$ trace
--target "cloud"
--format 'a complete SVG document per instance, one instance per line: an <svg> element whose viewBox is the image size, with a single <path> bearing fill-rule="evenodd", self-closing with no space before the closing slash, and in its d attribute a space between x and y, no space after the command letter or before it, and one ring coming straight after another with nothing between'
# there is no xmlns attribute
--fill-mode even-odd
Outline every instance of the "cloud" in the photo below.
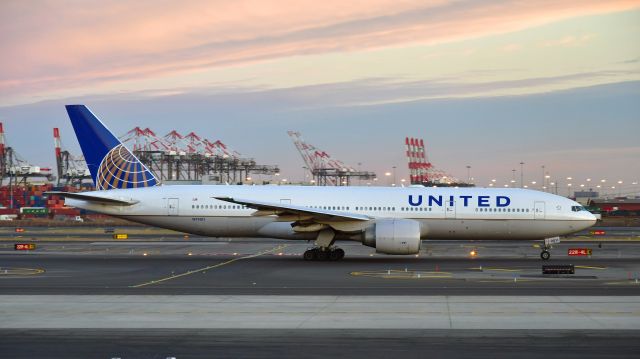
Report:
<svg viewBox="0 0 640 359"><path fill-rule="evenodd" d="M591 40L595 36L588 34L577 36L571 35L565 36L559 39L544 42L541 46L544 47L571 47L580 46L585 44Z"/></svg>
<svg viewBox="0 0 640 359"><path fill-rule="evenodd" d="M640 57L636 57L636 58L626 60L618 62L616 63L619 64L632 64L639 63L640 61Z"/></svg>
<svg viewBox="0 0 640 359"><path fill-rule="evenodd" d="M590 86L596 83L607 83L640 78L638 72L628 71L609 70L578 73L564 75L511 80L487 81L470 83L466 81L467 73L461 73L456 77L452 77L414 81L398 81L386 78L372 78L342 83L324 84L291 88L269 90L261 93L277 94L278 97L286 97L291 101L290 106L291 110L332 107L353 106L367 106L410 102L434 99L444 99L503 96L507 94L528 94L548 92L565 89L576 86Z"/></svg>
<svg viewBox="0 0 640 359"><path fill-rule="evenodd" d="M522 50L523 46L520 44L507 44L500 48L501 51L506 53L515 52Z"/></svg>
<svg viewBox="0 0 640 359"><path fill-rule="evenodd" d="M2 2L0 14L1 53L12 55L0 57L0 97L45 96L61 88L89 88L101 84L196 71L214 67L238 65L293 56L356 51L409 44L434 44L514 31L571 17L623 10L638 7L638 1L614 0L605 2L594 0L572 0L559 3L551 0L514 1L466 1L372 0L364 2L323 1L301 0L290 6L277 6L262 0L162 2L148 0L132 2L72 2L62 6L56 1L34 2Z"/></svg>
<svg viewBox="0 0 640 359"><path fill-rule="evenodd" d="M498 97L515 94L522 95L551 92L576 87L584 87L601 84L640 80L640 73L634 71L616 70L608 70L576 73L564 75L507 80L468 82L469 77L478 74L492 74L497 76L501 73L514 71L513 69L499 70L476 70L425 80L398 80L394 78L375 77L343 82L339 82L281 88L270 88L222 84L205 88L174 88L134 91L115 94L74 97L73 101L87 102L124 101L135 101L159 98L173 99L182 97L199 100L208 107L216 104L234 105L242 107L249 103L255 108L265 107L282 112L292 112L331 108L376 106L380 105L406 103L430 100Z"/></svg>

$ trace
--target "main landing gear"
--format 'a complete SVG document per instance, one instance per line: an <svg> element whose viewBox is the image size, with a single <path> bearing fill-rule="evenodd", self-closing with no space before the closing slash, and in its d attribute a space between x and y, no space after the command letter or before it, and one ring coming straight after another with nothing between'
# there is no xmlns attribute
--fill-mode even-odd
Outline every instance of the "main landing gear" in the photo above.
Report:
<svg viewBox="0 0 640 359"><path fill-rule="evenodd" d="M335 233L333 229L328 228L318 232L318 236L315 242L316 247L308 250L304 252L303 257L306 261L337 261L343 259L345 254L344 250L333 246L335 239Z"/></svg>
<svg viewBox="0 0 640 359"><path fill-rule="evenodd" d="M304 260L309 261L337 261L343 259L345 254L344 250L340 248L327 248L315 247L317 248L310 249L304 252L303 256Z"/></svg>

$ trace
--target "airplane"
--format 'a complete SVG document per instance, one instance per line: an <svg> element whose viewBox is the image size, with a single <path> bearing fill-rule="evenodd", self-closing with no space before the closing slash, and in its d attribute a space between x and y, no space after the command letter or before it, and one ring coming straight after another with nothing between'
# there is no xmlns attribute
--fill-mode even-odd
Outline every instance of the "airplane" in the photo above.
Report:
<svg viewBox="0 0 640 359"><path fill-rule="evenodd" d="M97 191L77 193L48 192L66 197L67 205L148 225L209 237L261 237L294 240L315 241L314 247L304 252L303 258L310 261L341 260L346 253L334 243L339 240L352 240L374 248L378 254L411 255L419 253L422 240L437 239L482 240L545 240L540 256L544 261L550 258L550 244L560 236L584 230L595 224L597 218L577 202L564 197L534 190L511 188L377 187L302 186L286 185L243 186L229 185L163 185L145 165L110 132L104 124L84 105L66 105L67 111L93 179Z"/></svg>

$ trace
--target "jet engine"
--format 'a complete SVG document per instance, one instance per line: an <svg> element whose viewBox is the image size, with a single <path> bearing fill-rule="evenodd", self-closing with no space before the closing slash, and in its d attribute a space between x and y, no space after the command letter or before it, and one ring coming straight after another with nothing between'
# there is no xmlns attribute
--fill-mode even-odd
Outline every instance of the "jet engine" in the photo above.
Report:
<svg viewBox="0 0 640 359"><path fill-rule="evenodd" d="M376 248L377 253L400 255L417 254L420 249L420 223L416 221L407 219L384 219L376 221L373 225L366 228L363 236L362 243L367 246Z"/></svg>

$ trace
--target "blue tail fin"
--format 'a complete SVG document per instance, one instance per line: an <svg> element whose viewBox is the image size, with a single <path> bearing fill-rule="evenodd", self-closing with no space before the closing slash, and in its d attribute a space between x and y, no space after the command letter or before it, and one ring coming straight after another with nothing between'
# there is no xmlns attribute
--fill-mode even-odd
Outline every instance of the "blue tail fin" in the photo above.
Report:
<svg viewBox="0 0 640 359"><path fill-rule="evenodd" d="M97 190L132 188L157 186L159 182L149 169L118 140L94 114L85 105L66 105L66 109L69 116Z"/></svg>

